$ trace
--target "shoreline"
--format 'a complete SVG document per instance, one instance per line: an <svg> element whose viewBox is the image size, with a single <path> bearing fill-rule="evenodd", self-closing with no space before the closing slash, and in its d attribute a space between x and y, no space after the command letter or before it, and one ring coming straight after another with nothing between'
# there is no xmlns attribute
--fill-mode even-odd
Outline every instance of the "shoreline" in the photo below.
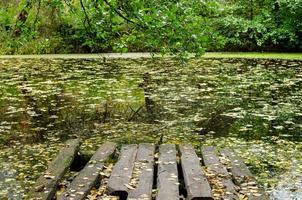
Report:
<svg viewBox="0 0 302 200"><path fill-rule="evenodd" d="M173 57L173 56L166 55L162 56L161 54L153 53L155 54L149 53L140 52L138 53L106 53L84 54L50 54L28 55L0 55L0 59L97 59L101 58L116 59L116 58L127 59L152 58L153 57L158 58L162 58L162 57L166 58ZM255 59L275 59L296 60L302 60L302 53L260 53L252 52L248 53L242 52L210 52L205 54L200 58L232 58ZM191 54L190 57L194 57Z"/></svg>

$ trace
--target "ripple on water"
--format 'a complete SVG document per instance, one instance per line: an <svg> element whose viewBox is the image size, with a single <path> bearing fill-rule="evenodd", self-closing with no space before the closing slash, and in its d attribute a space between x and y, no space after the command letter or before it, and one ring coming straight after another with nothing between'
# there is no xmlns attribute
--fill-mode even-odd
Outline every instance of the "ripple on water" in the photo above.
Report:
<svg viewBox="0 0 302 200"><path fill-rule="evenodd" d="M274 200L302 200L302 161L300 160L301 161L294 160L292 163L292 167L290 171L280 176L280 181L276 187L274 189L271 194L271 199Z"/></svg>
<svg viewBox="0 0 302 200"><path fill-rule="evenodd" d="M1 163L0 178L0 196L1 198L5 197L9 199L15 200L24 199L21 197L24 197L24 192L25 192L22 188L22 186L20 182L16 180L17 176L17 171L14 169L12 167L9 163Z"/></svg>

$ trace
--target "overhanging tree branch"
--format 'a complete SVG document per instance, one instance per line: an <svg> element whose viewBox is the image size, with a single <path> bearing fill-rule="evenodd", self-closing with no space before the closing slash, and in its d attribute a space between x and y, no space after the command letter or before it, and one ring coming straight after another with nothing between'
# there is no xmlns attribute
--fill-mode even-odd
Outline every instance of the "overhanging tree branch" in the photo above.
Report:
<svg viewBox="0 0 302 200"><path fill-rule="evenodd" d="M129 23L131 23L138 26L142 27L142 25L140 24L138 24L125 16L117 9L112 6L108 1L109 0L103 0L115 13Z"/></svg>
<svg viewBox="0 0 302 200"><path fill-rule="evenodd" d="M85 21L86 19L90 30L91 32L92 27L90 19L86 11L86 9L83 3L83 0L80 0L80 4L85 16ZM84 23L85 25L85 22Z"/></svg>
<svg viewBox="0 0 302 200"><path fill-rule="evenodd" d="M39 0L38 3L37 13L34 21L34 26L35 26L38 20L40 12L41 6L41 0Z"/></svg>
<svg viewBox="0 0 302 200"><path fill-rule="evenodd" d="M74 13L75 13L73 8L71 4L69 4L71 3L67 1L69 0L64 0L65 4L69 7L71 12Z"/></svg>

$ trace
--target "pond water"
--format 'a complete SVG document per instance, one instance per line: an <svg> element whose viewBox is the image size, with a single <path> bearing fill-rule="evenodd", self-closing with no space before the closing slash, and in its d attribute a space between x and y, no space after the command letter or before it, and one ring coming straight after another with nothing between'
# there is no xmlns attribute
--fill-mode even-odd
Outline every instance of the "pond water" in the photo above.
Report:
<svg viewBox="0 0 302 200"><path fill-rule="evenodd" d="M81 149L94 150L103 142L109 140L120 144L145 142L164 143L192 143L198 151L202 145L214 145L220 147L231 147L243 158L264 188L273 195L272 199L284 199L284 192L289 192L299 199L302 169L301 163L302 139L302 61L239 59L193 59L184 65L169 59L143 59L0 59L0 199L24 199L29 189L41 172L45 170L46 165L58 151L63 142L69 138L80 137L85 139ZM284 183L284 177L293 176L288 182ZM293 185L299 188L289 188Z"/></svg>

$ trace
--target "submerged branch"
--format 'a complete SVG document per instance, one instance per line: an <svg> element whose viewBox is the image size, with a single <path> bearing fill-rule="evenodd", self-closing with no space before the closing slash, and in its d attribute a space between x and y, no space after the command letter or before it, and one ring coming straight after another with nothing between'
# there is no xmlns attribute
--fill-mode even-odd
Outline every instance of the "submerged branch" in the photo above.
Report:
<svg viewBox="0 0 302 200"><path fill-rule="evenodd" d="M141 106L136 110L132 110L134 109L130 106L129 105L130 109L134 112L133 113L129 119L128 120L128 121L132 121L137 114L139 115L140 110L144 107L144 106L145 105Z"/></svg>

